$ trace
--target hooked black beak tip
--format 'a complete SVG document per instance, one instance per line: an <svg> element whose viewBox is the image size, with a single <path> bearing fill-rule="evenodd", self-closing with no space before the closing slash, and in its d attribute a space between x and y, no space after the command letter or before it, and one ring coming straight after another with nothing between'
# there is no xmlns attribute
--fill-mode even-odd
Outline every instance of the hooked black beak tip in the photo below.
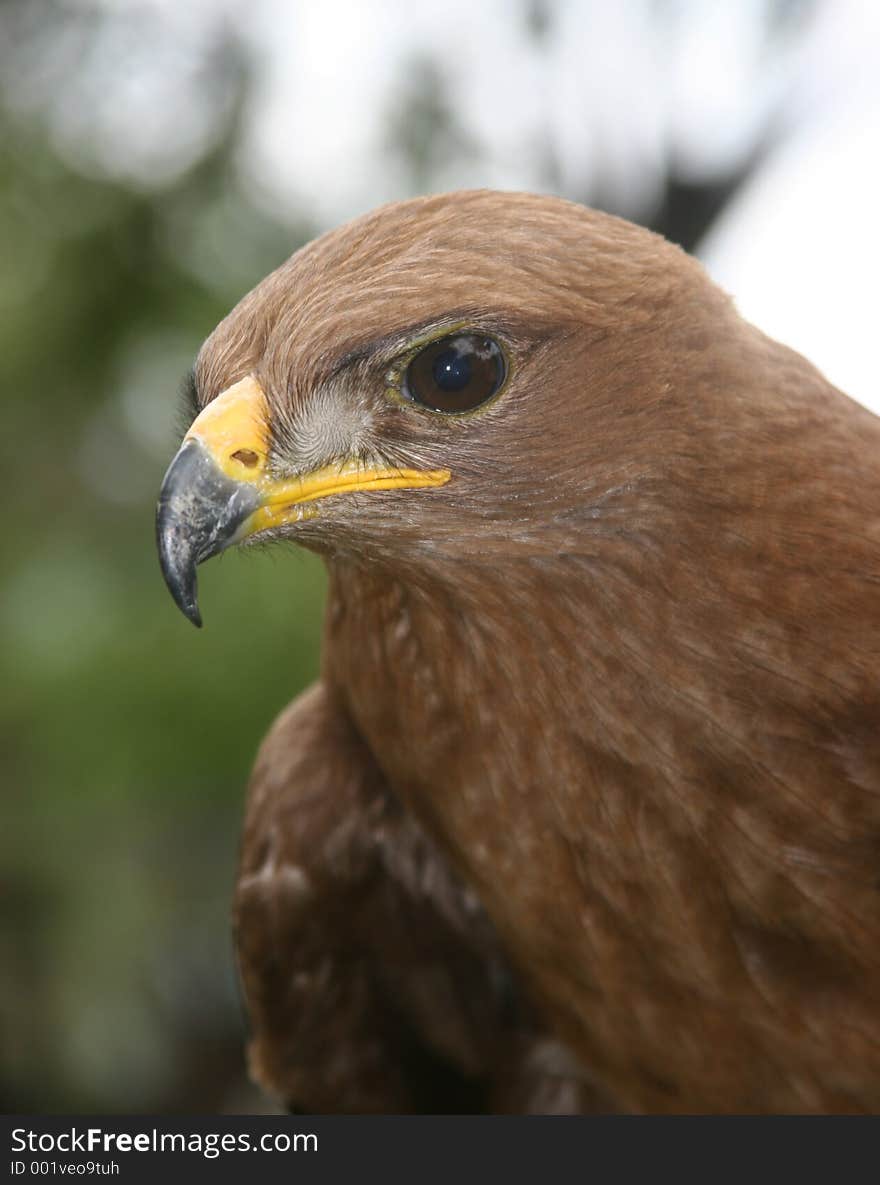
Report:
<svg viewBox="0 0 880 1185"><path fill-rule="evenodd" d="M160 496L156 519L156 531L161 571L167 587L177 607L197 628L201 628L202 620L198 604L196 567L198 562L196 550L191 545L190 533L168 499Z"/></svg>
<svg viewBox="0 0 880 1185"><path fill-rule="evenodd" d="M222 472L205 446L199 440L191 439L184 443L169 467L160 490L156 516L156 535L161 569L166 584L180 611L199 629L202 623L197 597L197 565L221 551L233 541L240 526L260 503L257 492L245 484L234 481Z"/></svg>
<svg viewBox="0 0 880 1185"><path fill-rule="evenodd" d="M172 560L160 560L166 585L175 603L187 619L199 629L203 625L197 597L197 580L194 562L187 564L177 564Z"/></svg>

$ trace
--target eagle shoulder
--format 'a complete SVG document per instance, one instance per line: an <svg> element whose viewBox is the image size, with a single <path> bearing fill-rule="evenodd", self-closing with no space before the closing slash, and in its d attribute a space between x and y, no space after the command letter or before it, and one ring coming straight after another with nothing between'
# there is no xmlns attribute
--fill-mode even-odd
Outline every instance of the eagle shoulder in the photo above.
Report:
<svg viewBox="0 0 880 1185"><path fill-rule="evenodd" d="M379 1112L516 1110L579 1111L590 1104L590 1091L578 1066L556 1040L535 1024L481 905L432 840L390 792L375 759L355 729L339 696L319 681L281 714L261 747L250 785L234 910L235 932L243 991L252 1026L250 1069L258 1083L292 1109L314 1112Z"/></svg>

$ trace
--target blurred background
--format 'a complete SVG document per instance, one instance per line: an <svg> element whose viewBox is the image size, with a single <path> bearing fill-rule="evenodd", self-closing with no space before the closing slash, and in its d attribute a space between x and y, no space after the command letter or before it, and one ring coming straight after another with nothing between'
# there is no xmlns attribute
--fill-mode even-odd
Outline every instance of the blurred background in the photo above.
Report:
<svg viewBox="0 0 880 1185"><path fill-rule="evenodd" d="M880 412L874 345L880 197L880 5L832 0L301 0L0 0L0 367L6 426L0 640L6 673L0 692L3 785L0 806L0 1102L4 1111L210 1111L266 1108L247 1083L228 920L244 785L257 743L278 710L316 675L323 586L320 564L295 552L228 554L201 573L206 629L198 634L175 609L162 583L153 548L153 502L177 440L177 390L203 338L239 297L309 237L380 202L423 192L482 185L556 192L654 227L699 255L752 321L808 354L839 385Z"/></svg>

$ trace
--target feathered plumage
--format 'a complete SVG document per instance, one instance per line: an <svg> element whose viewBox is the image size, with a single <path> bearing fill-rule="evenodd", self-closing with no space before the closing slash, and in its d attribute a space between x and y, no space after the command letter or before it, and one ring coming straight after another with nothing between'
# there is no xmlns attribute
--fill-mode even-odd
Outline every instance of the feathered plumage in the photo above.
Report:
<svg viewBox="0 0 880 1185"><path fill-rule="evenodd" d="M260 1083L293 1107L315 1111L501 1110L762 1111L880 1111L880 421L831 386L807 361L748 326L694 260L645 230L556 199L476 191L387 206L306 246L247 296L205 343L195 371L201 407L244 379L259 393L263 436L239 452L259 457L258 503L324 469L435 475L429 488L364 487L297 502L297 515L246 528L294 540L325 555L331 578L321 681L282 714L262 748L249 795L235 916L245 996L253 1024L252 1067ZM501 392L471 414L442 416L407 399L401 375L426 340L465 331L498 341L508 362ZM159 522L167 558L191 521L170 472ZM218 547L203 530L188 567Z"/></svg>

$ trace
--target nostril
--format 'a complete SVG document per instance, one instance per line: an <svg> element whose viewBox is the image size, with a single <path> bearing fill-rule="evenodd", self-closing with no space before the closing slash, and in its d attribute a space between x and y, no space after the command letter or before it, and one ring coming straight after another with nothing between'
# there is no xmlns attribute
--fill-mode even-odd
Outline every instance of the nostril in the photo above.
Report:
<svg viewBox="0 0 880 1185"><path fill-rule="evenodd" d="M231 454L231 458L240 462L249 468L255 467L258 463L259 459L259 455L250 449L242 448Z"/></svg>

